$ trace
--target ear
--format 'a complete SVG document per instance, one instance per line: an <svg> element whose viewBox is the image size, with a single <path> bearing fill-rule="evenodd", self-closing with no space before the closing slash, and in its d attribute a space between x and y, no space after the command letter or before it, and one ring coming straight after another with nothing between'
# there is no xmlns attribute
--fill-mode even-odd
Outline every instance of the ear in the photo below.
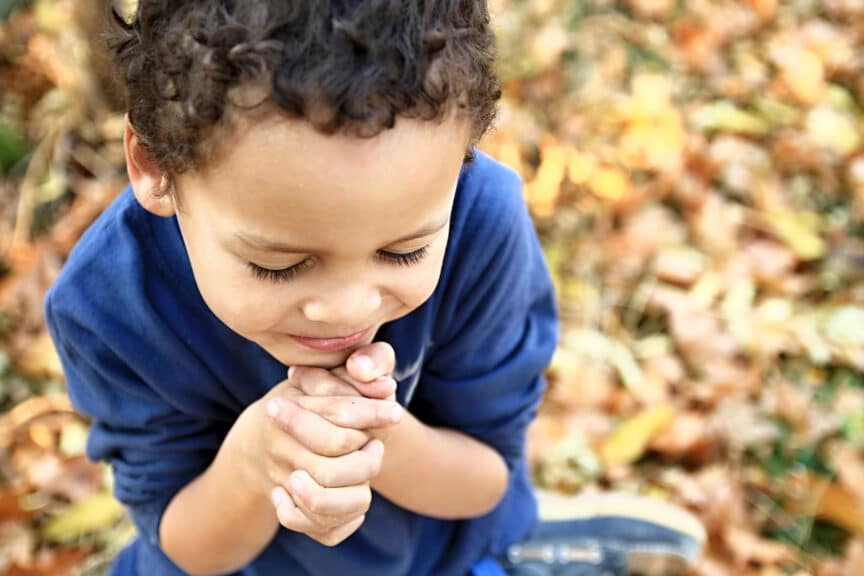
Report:
<svg viewBox="0 0 864 576"><path fill-rule="evenodd" d="M163 173L154 162L152 162L134 131L127 113L125 120L124 147L127 166L127 172L137 200L148 211L156 215L164 217L171 216L176 212L172 196L162 190Z"/></svg>

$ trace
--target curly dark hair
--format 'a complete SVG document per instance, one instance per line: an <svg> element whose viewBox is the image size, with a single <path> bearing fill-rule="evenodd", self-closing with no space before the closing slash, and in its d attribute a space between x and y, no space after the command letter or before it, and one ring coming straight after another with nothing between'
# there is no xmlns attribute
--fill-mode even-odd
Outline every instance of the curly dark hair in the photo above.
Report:
<svg viewBox="0 0 864 576"><path fill-rule="evenodd" d="M470 121L472 131L465 161L473 159L473 147L493 123L501 90L495 70L495 44L485 0L186 0L139 0L134 19L130 23L114 10L117 29L109 38L109 49L125 85L129 120L148 155L166 175L168 189L175 176L208 161L207 136L226 114L229 105L249 107L271 104L288 117L305 118L321 133L371 137L394 126L397 116L440 122L452 108ZM266 88L257 102L250 105L233 97L239 86L256 85Z"/></svg>

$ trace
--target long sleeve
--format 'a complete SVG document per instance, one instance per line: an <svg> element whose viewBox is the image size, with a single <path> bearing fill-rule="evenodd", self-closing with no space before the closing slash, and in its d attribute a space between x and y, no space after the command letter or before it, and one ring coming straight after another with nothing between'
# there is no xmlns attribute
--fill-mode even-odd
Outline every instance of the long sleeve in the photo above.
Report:
<svg viewBox="0 0 864 576"><path fill-rule="evenodd" d="M114 491L116 498L128 508L133 521L141 533L151 544L158 545L158 529L161 516L170 500L179 490L204 470L216 454L225 431L214 423L183 413L145 383L132 367L137 365L171 362L163 358L121 358L116 347L111 346L111 340L123 340L123 335L100 330L94 318L77 318L67 310L60 312L53 290L46 299L46 321L64 368L69 396L75 409L92 418L86 449L87 457L93 461L103 460L111 465L114 475ZM147 346L140 346L141 353L146 354Z"/></svg>
<svg viewBox="0 0 864 576"><path fill-rule="evenodd" d="M469 434L497 449L511 469L524 453L525 430L535 416L545 385L543 373L551 358L559 334L553 286L536 233L521 196L518 179L507 171L508 177L487 184L495 189L475 204L461 230L466 237L459 239L463 250L456 265L460 271L448 280L446 303L439 312L439 328L412 406L428 423L454 428Z"/></svg>

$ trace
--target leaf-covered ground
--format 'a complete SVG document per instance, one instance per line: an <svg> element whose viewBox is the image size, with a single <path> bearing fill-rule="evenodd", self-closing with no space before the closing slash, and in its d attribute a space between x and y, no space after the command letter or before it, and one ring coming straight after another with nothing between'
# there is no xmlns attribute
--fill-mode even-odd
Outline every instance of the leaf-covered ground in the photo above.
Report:
<svg viewBox="0 0 864 576"><path fill-rule="evenodd" d="M571 0L493 0L505 94L499 126L482 147L520 171L558 290L563 325L562 340L550 371L549 393L529 439L537 484L569 491L632 490L678 503L698 514L709 532L710 546L695 574L773 574L864 575L864 3L860 0L648 0L575 2ZM0 574L99 574L134 530L110 494L110 471L82 455L88 421L73 412L63 392L62 375L41 318L41 299L78 236L124 185L121 112L98 41L100 0L0 0L0 392Z"/></svg>

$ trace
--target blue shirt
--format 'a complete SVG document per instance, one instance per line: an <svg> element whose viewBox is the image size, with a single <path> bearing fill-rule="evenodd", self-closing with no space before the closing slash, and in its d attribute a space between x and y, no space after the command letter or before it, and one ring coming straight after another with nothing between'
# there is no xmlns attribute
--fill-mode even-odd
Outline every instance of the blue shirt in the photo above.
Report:
<svg viewBox="0 0 864 576"><path fill-rule="evenodd" d="M533 225L523 202L518 175L478 150L474 161L463 166L457 186L448 244L439 283L428 301L408 315L382 326L375 339L389 342L396 351L397 400L424 423L461 430L498 450L511 471L509 487L499 505L485 516L463 521L442 521L408 512L376 494L361 528L337 547L324 547L306 536L282 528L258 557L237 574L247 575L464 575L475 562L522 538L535 525L537 514L524 456L525 428L534 417L545 386L543 375L557 341L558 325L552 284ZM127 188L82 236L46 299L46 321L64 367L69 395L76 410L93 418L86 447L89 459L110 462L114 472L114 494L126 507L140 534L133 542L137 567L125 574L164 575L184 574L159 548L158 525L170 498L208 467L239 413L285 378L286 368L258 345L236 334L210 312L196 286L176 218L160 218L144 210Z"/></svg>

